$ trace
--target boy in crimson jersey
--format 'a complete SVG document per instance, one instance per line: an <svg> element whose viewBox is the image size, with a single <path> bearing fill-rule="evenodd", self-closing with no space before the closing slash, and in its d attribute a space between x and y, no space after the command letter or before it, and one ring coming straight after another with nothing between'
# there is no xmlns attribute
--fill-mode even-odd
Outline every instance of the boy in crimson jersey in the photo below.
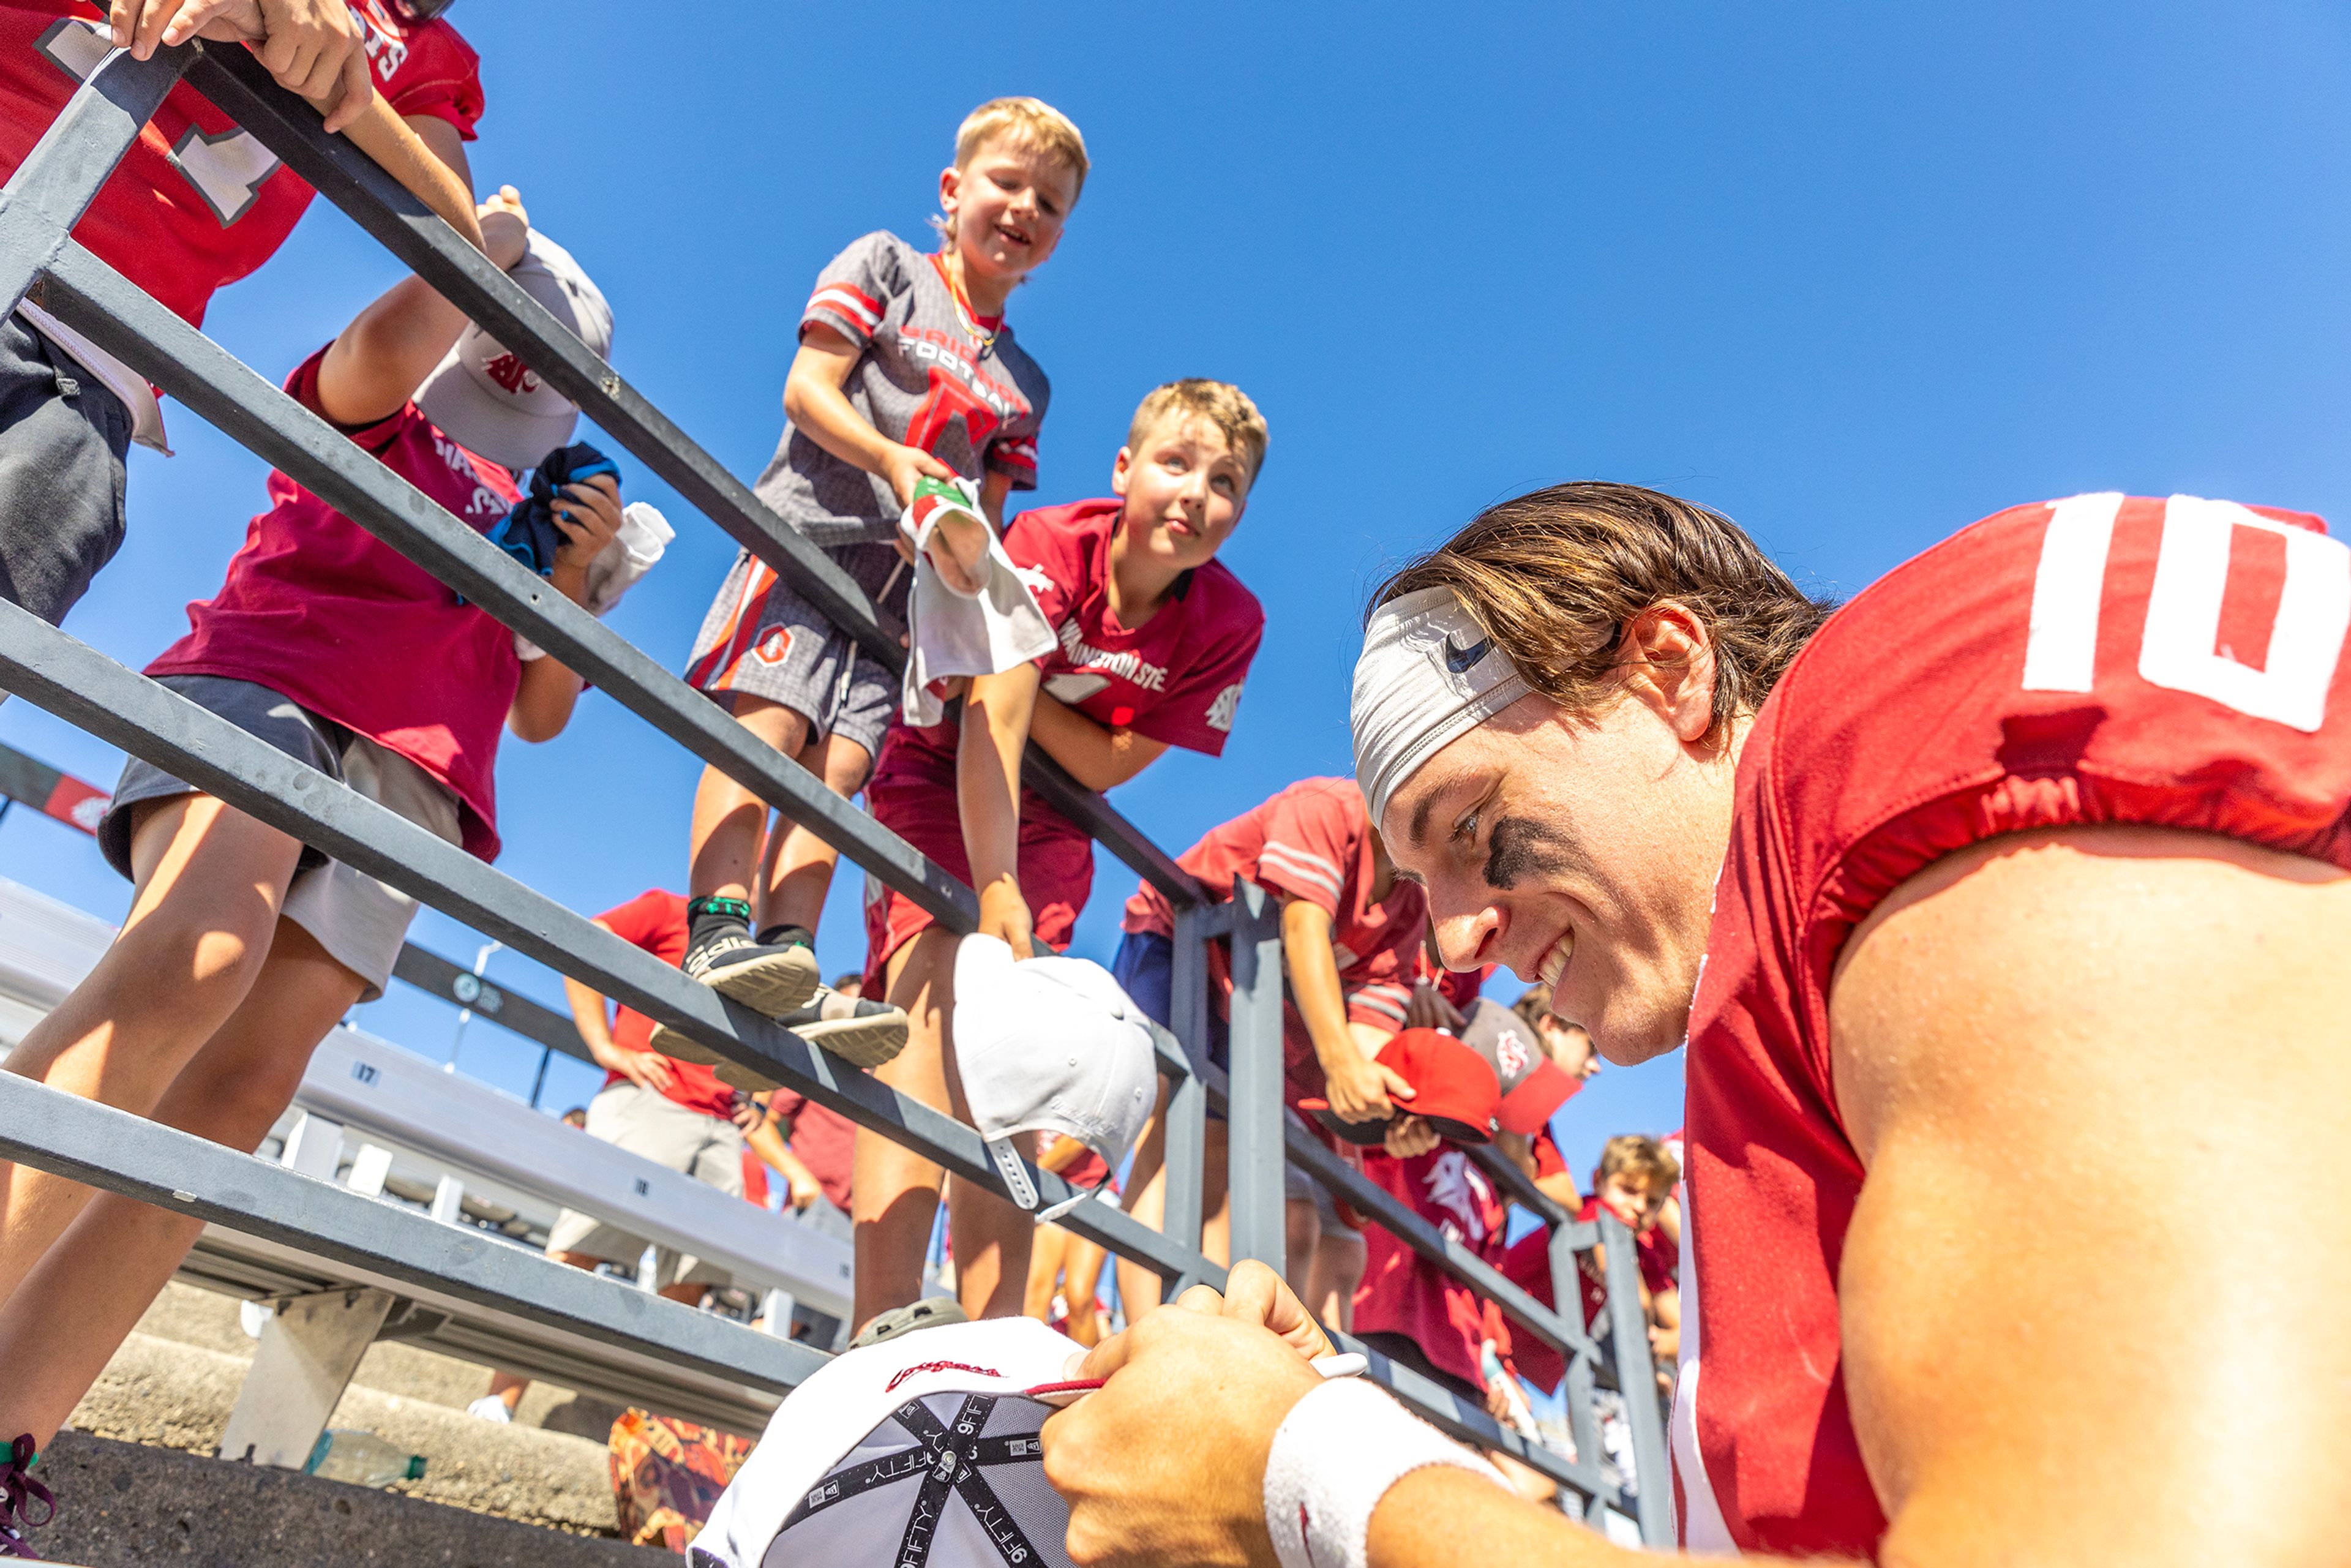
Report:
<svg viewBox="0 0 2351 1568"><path fill-rule="evenodd" d="M412 898L134 758L97 831L110 862L134 882L132 908L117 940L70 995L28 1032L7 1062L9 1070L242 1149L256 1147L290 1101L316 1044L354 1004L381 994L416 906ZM166 688L486 862L498 851L493 768L503 731L537 743L565 728L583 684L548 655L525 658L515 633L284 474L270 475L270 508L256 517L217 593L189 607L191 632L148 667ZM513 473L569 441L578 411L560 415L474 372L494 347L431 287L410 277L379 298L287 378L288 392L449 514L486 532L520 497ZM21 1464L57 1428L186 1252L202 1222L20 1166L0 1166L1 1416ZM611 322L601 294L568 254L531 231L511 187L480 211L488 256L598 355L609 347ZM553 591L585 603L588 566L620 530L619 487L608 473L558 491L550 510L561 544L546 570Z"/></svg>
<svg viewBox="0 0 2351 1568"><path fill-rule="evenodd" d="M156 392L125 364L27 301L0 325L0 596L57 624L119 547L123 536L124 462L131 442L167 451ZM75 230L75 239L190 323L200 326L212 293L257 269L285 240L316 193L192 86L176 83ZM359 0L324 15L348 27L340 35L363 91L372 83L407 127L403 146L367 150L463 230L469 225L471 179L464 150L484 109L476 55L444 20L417 21L398 0ZM68 0L0 0L0 172L12 172L112 46L108 28ZM148 53L178 5L120 0L118 20L139 26L140 52ZM298 91L314 85L304 67L344 55L326 47L285 56L291 75L281 83ZM256 37L263 59L274 61L298 29L288 23L283 37ZM282 22L273 3L248 19L252 26ZM329 123L356 113L357 93L347 93ZM452 177L465 206L450 208Z"/></svg>
<svg viewBox="0 0 2351 1568"><path fill-rule="evenodd" d="M1404 1024L1411 977L1426 925L1426 906L1417 884L1401 879L1370 823L1360 788L1350 779L1311 778L1291 784L1240 816L1212 829L1176 860L1212 897L1228 898L1237 880L1248 879L1280 901L1287 985L1283 1013L1286 1102L1325 1096L1337 1113L1349 1121L1386 1121L1396 1110L1388 1096L1402 1082L1372 1058ZM1336 1301L1340 1327L1364 1263L1362 1239L1336 1212L1325 1189L1293 1168L1286 1170L1287 1249L1291 1283L1320 1312ZM1175 917L1164 894L1145 882L1127 903L1114 974L1132 997L1163 1025L1171 1021ZM1225 1176L1226 1124L1212 1113L1204 1168L1202 1249L1219 1262L1228 1256L1229 1213ZM1165 1208L1164 1104L1134 1156L1132 1213L1156 1227ZM1231 988L1229 941L1209 945L1210 1059L1226 1067ZM1122 1260L1118 1283L1131 1318L1161 1297L1158 1275Z"/></svg>
<svg viewBox="0 0 2351 1568"><path fill-rule="evenodd" d="M1448 963L1498 961L1546 981L1615 1062L1688 1045L1679 1378L1672 1429L1677 1517L1692 1548L1934 1564L1968 1563L2306 1563L2341 1555L2340 1477L2351 1461L2351 1328L2335 1304L2351 1280L2351 1218L2338 1203L2246 1207L2203 1225L2211 1193L2265 1181L2285 1146L2312 1193L2351 1189L2351 553L2309 515L2197 498L2087 495L1999 512L1910 561L1827 618L1727 518L1656 492L1597 484L1562 486L1499 505L1383 590L1355 683L1358 768L1399 864L1424 878ZM1183 1521L1229 1520L1228 1562L1276 1551L1248 1462L1322 1383L1275 1334L1202 1313L1156 1313L1085 1370L1111 1382L1046 1427L1048 1470L1072 1498L1071 1536L1092 1565L1148 1561ZM1370 1568L1602 1562L1614 1551L1451 1469L1411 1470L1353 1519ZM2257 1434L2263 1464L2233 1475L2229 1508L2209 1505L2217 1434ZM1290 1330L1297 1309L1246 1281L1250 1316ZM1209 1364L1220 1380L1217 1416L1179 1392Z"/></svg>
<svg viewBox="0 0 2351 1568"><path fill-rule="evenodd" d="M826 266L800 316L799 344L785 389L786 431L756 490L782 520L818 545L885 612L904 617L911 581L897 521L923 478L975 481L989 523L1000 526L1006 495L1035 487L1036 438L1050 396L1048 381L1003 319L1010 292L1053 253L1090 167L1078 129L1051 107L1025 97L984 103L958 129L954 164L940 175L942 246L929 255L886 231L863 235ZM844 998L820 986L811 944L838 853L815 833L780 820L771 833L763 800L714 767L698 785L690 839L691 942L685 972L862 1067L885 1061L905 1043L906 1019L883 1001ZM716 596L691 653L686 679L846 799L862 787L897 707L898 685L891 672L746 549ZM946 581L969 586L987 544L977 521L943 522L929 551Z"/></svg>
<svg viewBox="0 0 2351 1568"><path fill-rule="evenodd" d="M1085 786L1101 791L1128 780L1171 746L1220 755L1264 624L1259 602L1215 556L1239 521L1266 451L1267 427L1253 403L1232 385L1196 380L1164 384L1144 398L1113 467L1113 497L1025 512L1008 528L1004 546L1058 636L1059 647L1036 661L973 680L960 716L926 729L900 723L890 731L868 797L875 819L978 892L981 932L1002 938L1019 957L1065 946L1092 886L1092 838L1019 785L1020 759L1031 737ZM951 1103L946 1053L957 940L911 901L893 892L869 900L867 990L883 986L912 1023L908 1049L877 1074L901 1091L943 1109ZM925 1249L941 1172L916 1154L860 1130L855 1180L856 1322L918 1298ZM957 1184L949 1196L959 1290L974 1318L1022 1310L1030 1218L984 1190Z"/></svg>

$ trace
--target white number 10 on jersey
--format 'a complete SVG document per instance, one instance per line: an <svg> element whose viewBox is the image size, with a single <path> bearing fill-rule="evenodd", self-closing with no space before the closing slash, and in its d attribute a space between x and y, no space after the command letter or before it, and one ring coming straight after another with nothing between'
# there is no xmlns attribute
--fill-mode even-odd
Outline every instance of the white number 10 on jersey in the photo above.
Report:
<svg viewBox="0 0 2351 1568"><path fill-rule="evenodd" d="M2174 495L2168 502L2138 657L2138 675L2152 685L2207 697L2250 715L2314 733L2324 723L2326 700L2351 622L2351 549L2327 536L2274 521L2235 503ZM2078 496L2053 505L2036 573L2022 687L2027 690L2091 692L2107 558L2121 494ZM2262 666L2258 669L2217 648L2234 528L2250 528L2283 538L2284 578Z"/></svg>

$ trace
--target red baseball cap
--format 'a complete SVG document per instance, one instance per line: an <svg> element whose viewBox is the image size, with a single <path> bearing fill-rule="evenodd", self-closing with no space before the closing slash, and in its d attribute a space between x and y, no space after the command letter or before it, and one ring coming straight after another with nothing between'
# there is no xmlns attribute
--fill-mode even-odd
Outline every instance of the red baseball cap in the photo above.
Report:
<svg viewBox="0 0 2351 1568"><path fill-rule="evenodd" d="M1492 1066L1473 1049L1440 1030L1416 1028L1397 1033L1374 1059L1404 1078L1416 1092L1408 1102L1398 1102L1403 1112L1426 1118L1443 1137L1459 1143L1488 1144L1500 1101L1500 1087ZM1346 1142L1369 1145L1384 1142L1388 1122L1350 1122L1337 1116L1325 1098L1301 1100L1298 1105Z"/></svg>
<svg viewBox="0 0 2351 1568"><path fill-rule="evenodd" d="M1558 1108L1579 1091L1583 1084L1558 1066L1533 1039L1533 1030L1513 1011L1490 998L1479 998L1474 1003L1461 1039L1489 1062L1499 1082L1501 1097L1496 1118L1500 1130L1525 1136L1542 1129Z"/></svg>

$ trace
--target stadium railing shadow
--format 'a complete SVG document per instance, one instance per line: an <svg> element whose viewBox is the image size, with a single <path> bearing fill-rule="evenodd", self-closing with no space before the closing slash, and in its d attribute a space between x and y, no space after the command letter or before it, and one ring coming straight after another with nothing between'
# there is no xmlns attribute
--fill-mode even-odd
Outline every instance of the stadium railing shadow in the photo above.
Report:
<svg viewBox="0 0 2351 1568"><path fill-rule="evenodd" d="M977 923L973 891L807 773L73 241L71 229L172 84L183 77L732 538L766 561L893 672L904 663L898 627L720 465L465 242L235 47L189 43L141 62L117 50L87 79L0 193L0 298L32 299L601 689L664 735L736 779L960 934ZM1607 1260L1609 1346L1586 1333L1579 1311L1552 1312L1331 1155L1281 1102L1281 973L1278 906L1251 885L1217 904L1140 830L1031 748L1023 779L1170 897L1177 918L1176 1029L1156 1033L1161 1072L1171 1081L1165 1230L1155 1232L1108 1203L1079 1203L1059 1223L1160 1275L1172 1291L1226 1274L1199 1250L1203 1128L1211 1102L1228 1115L1233 1256L1283 1264L1283 1161L1290 1161L1565 1356L1573 1459L1526 1440L1423 1377L1374 1354L1372 1375L1454 1436L1515 1457L1572 1489L1595 1529L1626 1517L1650 1544L1671 1542L1670 1487L1630 1234L1612 1218L1581 1225L1499 1159L1483 1167L1549 1228L1555 1301L1580 1303L1576 1254L1597 1248ZM0 602L0 686L538 960L921 1154L960 1179L1006 1190L976 1130L893 1092L559 904L16 608ZM653 1365L781 1393L823 1364L820 1353L562 1265L518 1246L0 1072L0 1155L269 1241L326 1265L566 1332ZM1231 1077L1207 1065L1206 942L1232 943ZM1604 1365L1626 1398L1633 1476L1605 1464L1593 1394ZM1045 1207L1078 1196L1058 1177L1029 1167Z"/></svg>

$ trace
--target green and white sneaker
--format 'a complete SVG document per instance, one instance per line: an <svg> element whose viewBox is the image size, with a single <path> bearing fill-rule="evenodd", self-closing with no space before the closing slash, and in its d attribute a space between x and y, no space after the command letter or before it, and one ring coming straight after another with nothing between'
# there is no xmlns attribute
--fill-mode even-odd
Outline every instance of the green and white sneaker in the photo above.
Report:
<svg viewBox="0 0 2351 1568"><path fill-rule="evenodd" d="M691 945L681 965L682 970L726 997L768 1017L780 1020L798 1014L822 990L820 967L814 952L804 944L762 944L741 927L722 927ZM656 1029L651 1048L675 1060L713 1066L721 1060L715 1051L664 1026Z"/></svg>

